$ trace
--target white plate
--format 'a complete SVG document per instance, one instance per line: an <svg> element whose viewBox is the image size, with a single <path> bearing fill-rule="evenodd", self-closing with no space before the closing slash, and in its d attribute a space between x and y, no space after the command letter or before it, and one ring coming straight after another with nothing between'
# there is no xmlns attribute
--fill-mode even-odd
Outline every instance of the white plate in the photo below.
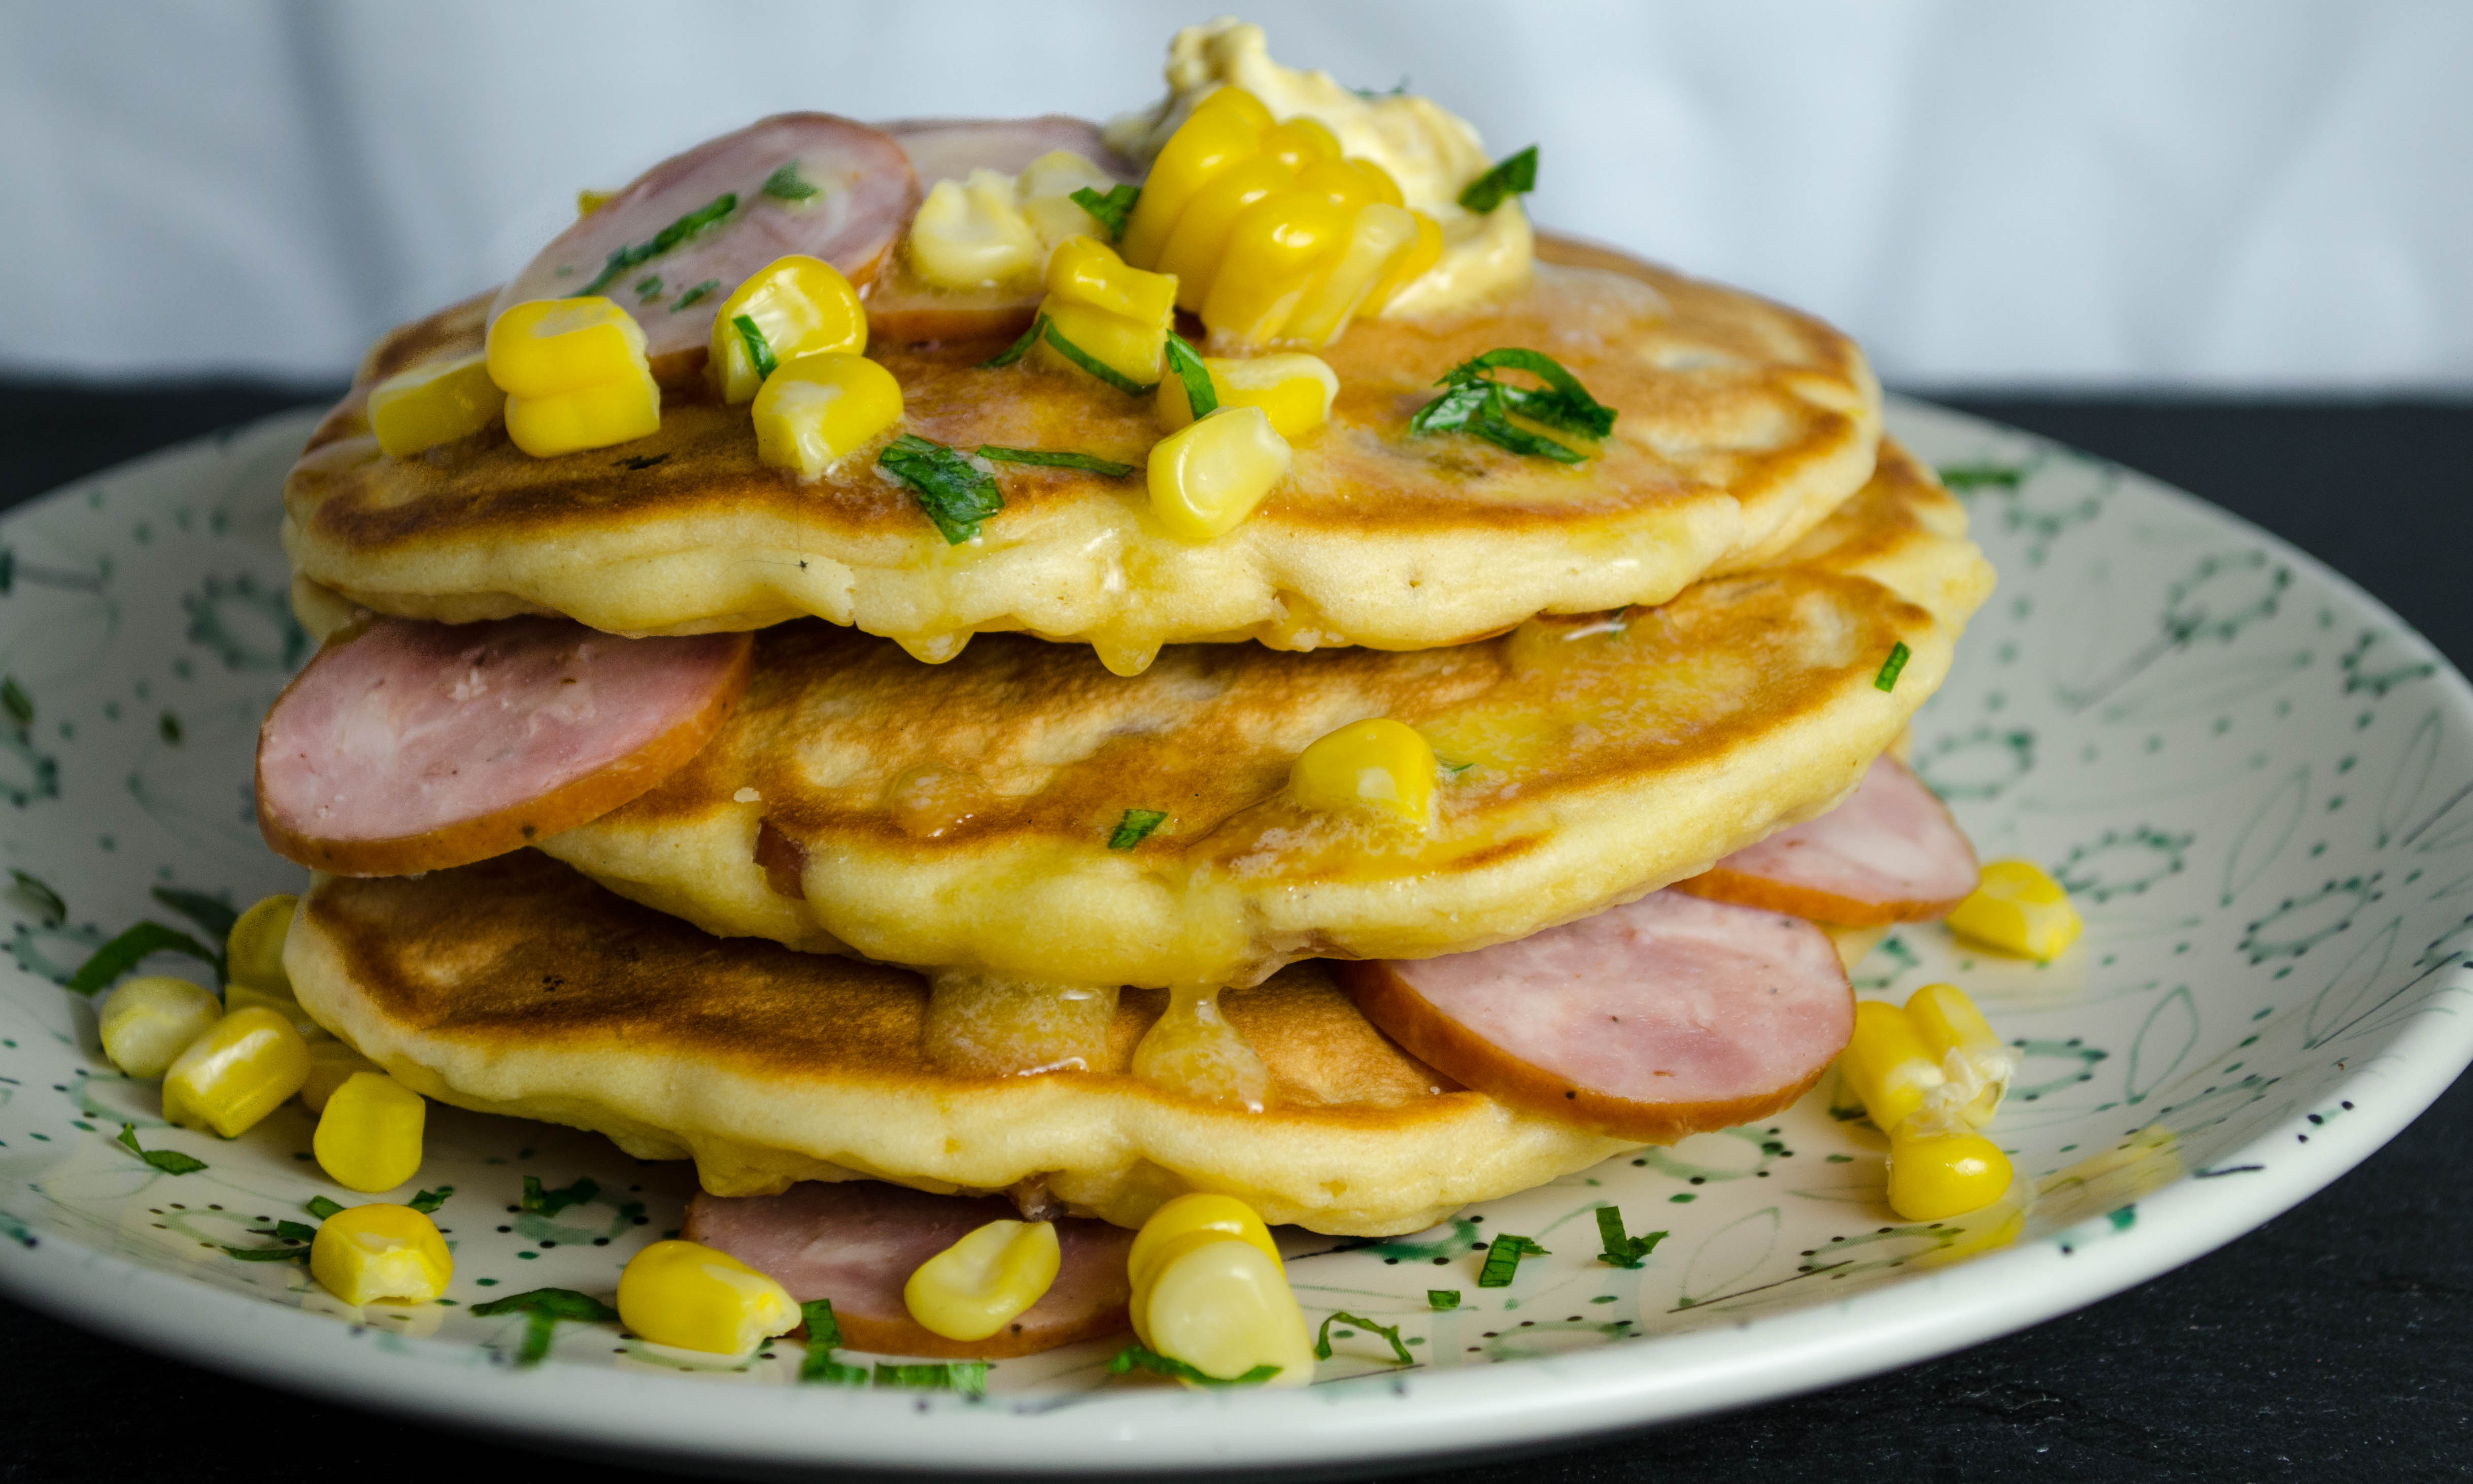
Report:
<svg viewBox="0 0 2473 1484"><path fill-rule="evenodd" d="M287 417L88 480L0 521L11 581L0 606L0 668L33 704L30 727L0 714L0 857L64 898L70 922L46 928L22 884L0 995L0 1269L10 1294L81 1323L212 1366L342 1400L579 1447L707 1461L1026 1472L1342 1464L1521 1445L1741 1405L1914 1362L2090 1304L2224 1243L2328 1184L2420 1113L2473 1056L2464 953L2473 932L2473 695L2419 637L2318 563L2215 510L2120 468L1981 422L1901 402L1891 426L1963 487L2003 582L1916 730L1916 766L1950 800L1987 858L2024 854L2057 871L2089 919L2083 945L2049 969L1958 954L1938 927L1904 930L1858 969L1862 993L1898 995L1940 976L1967 985L2027 1054L2025 1076L1993 1130L2037 1192L2021 1223L1900 1224L1881 1203L1878 1143L1814 1097L1769 1123L1618 1161L1415 1238L1300 1257L1292 1271L1304 1303L1402 1326L1419 1365L1395 1371L1371 1334L1347 1336L1309 1392L1207 1393L1103 1379L1108 1342L995 1367L990 1396L798 1386L796 1343L739 1368L686 1366L602 1326L564 1325L546 1364L513 1367L522 1321L471 1317L471 1303L543 1284L608 1293L627 1254L676 1222L690 1177L562 1129L437 1111L422 1185L456 1187L438 1218L457 1242L456 1306L354 1313L309 1284L300 1263L234 1261L220 1250L324 1192L297 1109L230 1143L161 1126L154 1088L119 1079L96 1051L91 1008L54 983L92 944L145 915L160 883L251 898L300 880L256 841L248 794L256 720L307 646L286 613L276 491L309 419ZM1670 1233L1639 1271L1597 1263L1595 1208ZM1508 1290L1478 1290L1474 1242L1505 1232L1544 1242ZM556 1188L589 1175L599 1198L548 1218L514 1213L524 1174ZM211 1167L178 1177L155 1173L111 1138L122 1121ZM1464 1307L1431 1311L1428 1288L1458 1289Z"/></svg>

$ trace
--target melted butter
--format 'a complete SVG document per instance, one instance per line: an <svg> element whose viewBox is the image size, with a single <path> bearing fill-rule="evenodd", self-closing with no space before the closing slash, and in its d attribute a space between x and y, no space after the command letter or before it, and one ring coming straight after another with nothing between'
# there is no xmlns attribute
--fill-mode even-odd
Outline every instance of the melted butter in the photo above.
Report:
<svg viewBox="0 0 2473 1484"><path fill-rule="evenodd" d="M971 640L972 634L969 630L896 637L896 641L914 658L928 664L942 664L957 657Z"/></svg>
<svg viewBox="0 0 2473 1484"><path fill-rule="evenodd" d="M933 976L930 999L922 1029L922 1053L939 1070L964 1075L990 1076L1023 1075L1061 1070L1088 1070L1104 1064L1119 993L1116 988L1021 981L974 972L948 971Z"/></svg>
<svg viewBox="0 0 2473 1484"><path fill-rule="evenodd" d="M957 828L988 809L992 801L986 781L974 773L948 768L939 764L923 764L906 770L897 778L886 795L888 807L897 825L913 839L937 839Z"/></svg>
<svg viewBox="0 0 2473 1484"><path fill-rule="evenodd" d="M1243 1037L1220 1016L1218 1004L1219 989L1182 986L1171 989L1168 1008L1139 1042L1132 1061L1132 1074L1153 1087L1208 1101L1236 1104L1260 1113L1266 1105L1269 1088L1268 1069Z"/></svg>

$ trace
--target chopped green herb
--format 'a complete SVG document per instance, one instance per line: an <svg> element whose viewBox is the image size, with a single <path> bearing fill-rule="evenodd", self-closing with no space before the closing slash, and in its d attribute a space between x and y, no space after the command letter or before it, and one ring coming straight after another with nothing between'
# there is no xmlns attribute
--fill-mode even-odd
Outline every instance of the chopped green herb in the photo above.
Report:
<svg viewBox="0 0 2473 1484"><path fill-rule="evenodd" d="M486 1318L521 1312L526 1318L526 1331L514 1362L520 1367L535 1365L547 1356L558 1322L562 1320L586 1323L602 1323L618 1319L617 1311L597 1300L574 1290L559 1288L540 1288L474 1304L469 1312Z"/></svg>
<svg viewBox="0 0 2473 1484"><path fill-rule="evenodd" d="M307 1211L322 1220L329 1218L347 1209L331 1199L322 1195L313 1197L303 1206Z"/></svg>
<svg viewBox="0 0 2473 1484"><path fill-rule="evenodd" d="M670 251L682 243L719 224L736 209L739 201L735 193L725 193L704 206L680 217L644 243L620 247L610 253L601 271L572 297L588 297L600 294L605 287L630 269Z"/></svg>
<svg viewBox="0 0 2473 1484"><path fill-rule="evenodd" d="M306 1242L314 1240L318 1228L307 1224L279 1218L272 1229L252 1230L252 1234L275 1236L293 1242Z"/></svg>
<svg viewBox="0 0 2473 1484"><path fill-rule="evenodd" d="M1968 466L1941 467L1937 472L1944 485L1954 491L1967 492L1985 488L1996 488L2013 491L2019 488L2028 470L2021 467L1981 463Z"/></svg>
<svg viewBox="0 0 2473 1484"><path fill-rule="evenodd" d="M1257 1365L1237 1377L1226 1378L1211 1376L1185 1362L1160 1354L1140 1344L1132 1344L1119 1351L1107 1364L1109 1375L1121 1376L1137 1368L1158 1375L1209 1386L1260 1385L1280 1374L1282 1367L1266 1364Z"/></svg>
<svg viewBox="0 0 2473 1484"><path fill-rule="evenodd" d="M1047 344L1073 364L1105 383L1130 395L1149 395L1157 385L1139 383L1075 346L1058 330L1053 321L1043 318L1044 324L1044 336Z"/></svg>
<svg viewBox="0 0 2473 1484"><path fill-rule="evenodd" d="M523 1178L520 1204L524 1211L545 1216L555 1216L568 1207L592 1201L599 1193L598 1184L588 1177L580 1178L565 1188L545 1190L538 1177L526 1174Z"/></svg>
<svg viewBox="0 0 2473 1484"><path fill-rule="evenodd" d="M161 713L158 725L159 734L166 743L178 746L183 739L182 728L178 718L173 712L167 710Z"/></svg>
<svg viewBox="0 0 2473 1484"><path fill-rule="evenodd" d="M1316 1358L1329 1359L1333 1353L1330 1339L1333 1324L1343 1322L1381 1335L1387 1341L1399 1364L1414 1364L1414 1357L1400 1338L1400 1327L1381 1325L1345 1311L1333 1311L1322 1324L1314 1349Z"/></svg>
<svg viewBox="0 0 2473 1484"><path fill-rule="evenodd" d="M1410 432L1421 435L1461 430L1518 454L1578 464L1585 456L1560 442L1532 433L1509 420L1513 413L1552 427L1591 438L1603 438L1612 431L1616 411L1597 401L1567 369L1539 351L1503 347L1453 367L1436 383L1446 390L1411 419ZM1548 383L1542 390L1507 385L1493 373L1502 370L1525 370Z"/></svg>
<svg viewBox="0 0 2473 1484"><path fill-rule="evenodd" d="M752 317L743 314L732 317L732 322L747 350L751 362L760 380L767 378L778 369L778 363L766 338Z"/></svg>
<svg viewBox="0 0 2473 1484"><path fill-rule="evenodd" d="M1405 74L1400 83L1391 89L1380 90L1369 88L1350 88L1357 96L1370 101L1392 96L1402 96L1407 94L1410 79Z"/></svg>
<svg viewBox="0 0 2473 1484"><path fill-rule="evenodd" d="M1432 1289L1426 1292L1430 1310L1439 1311L1456 1310L1460 1305L1462 1295L1460 1290L1450 1290Z"/></svg>
<svg viewBox="0 0 2473 1484"><path fill-rule="evenodd" d="M614 466L636 471L655 467L667 461L672 455L664 454L633 456L612 462Z"/></svg>
<svg viewBox="0 0 2473 1484"><path fill-rule="evenodd" d="M7 894L12 901L31 912L46 926L56 926L65 921L66 911L64 900L48 884L20 869L11 868L12 885Z"/></svg>
<svg viewBox="0 0 2473 1484"><path fill-rule="evenodd" d="M993 476L956 449L906 433L898 437L878 455L877 467L915 491L924 512L953 546L977 537L981 522L1003 510L1002 496Z"/></svg>
<svg viewBox="0 0 2473 1484"><path fill-rule="evenodd" d="M799 174L799 162L795 159L781 165L769 176L759 189L763 195L785 202L804 201L818 195L821 190L818 186L802 179Z"/></svg>
<svg viewBox="0 0 2473 1484"><path fill-rule="evenodd" d="M1875 687L1884 692L1892 692L1904 668L1910 657L1910 650L1902 640L1895 644L1874 679Z"/></svg>
<svg viewBox="0 0 2473 1484"><path fill-rule="evenodd" d="M215 943L227 943L239 915L230 905L217 898L201 893L173 887L155 886L150 893L157 902L186 917L205 932Z"/></svg>
<svg viewBox="0 0 2473 1484"><path fill-rule="evenodd" d="M804 1383L819 1383L865 1387L872 1376L867 1366L842 1363L833 1358L832 1352L844 1342L829 1300L805 1301L801 1306L807 1332L806 1351L798 1378Z"/></svg>
<svg viewBox="0 0 2473 1484"><path fill-rule="evenodd" d="M1195 347L1171 331L1165 339L1165 358L1183 385L1192 419L1198 420L1218 409L1214 385Z"/></svg>
<svg viewBox="0 0 2473 1484"><path fill-rule="evenodd" d="M258 1262L284 1261L308 1257L306 1250L297 1247L251 1248L221 1246L220 1250L237 1260Z"/></svg>
<svg viewBox="0 0 2473 1484"><path fill-rule="evenodd" d="M1523 1257L1549 1255L1549 1251L1530 1238L1523 1235L1505 1234L1495 1237L1489 1246L1477 1284L1482 1288L1510 1286Z"/></svg>
<svg viewBox="0 0 2473 1484"><path fill-rule="evenodd" d="M979 369L1000 369L1009 367L1020 361L1039 340L1044 331L1047 323L1045 315L1037 315L1029 328L1003 351L987 361L979 363Z"/></svg>
<svg viewBox="0 0 2473 1484"><path fill-rule="evenodd" d="M1438 759L1437 766L1446 774L1455 779L1475 766L1475 762L1453 761Z"/></svg>
<svg viewBox="0 0 2473 1484"><path fill-rule="evenodd" d="M1536 182L1538 146L1532 145L1501 161L1469 184L1458 197L1458 204L1477 214L1491 213L1508 197L1534 191Z"/></svg>
<svg viewBox="0 0 2473 1484"><path fill-rule="evenodd" d="M1596 1217L1603 1248L1597 1260L1617 1267L1636 1270L1644 1265L1643 1261L1669 1233L1663 1230L1637 1236L1627 1235L1620 1209L1612 1205L1598 1208Z"/></svg>
<svg viewBox="0 0 2473 1484"><path fill-rule="evenodd" d="M683 310L702 300L722 286L719 279L707 279L689 288L668 307L673 311Z"/></svg>
<svg viewBox="0 0 2473 1484"><path fill-rule="evenodd" d="M224 967L221 956L190 936L153 921L141 921L98 948L72 975L65 986L74 993L90 995L115 982L148 957L159 952L176 952L195 958L212 967L220 978Z"/></svg>
<svg viewBox="0 0 2473 1484"><path fill-rule="evenodd" d="M410 1209L424 1214L435 1213L454 1193L456 1187L450 1185L441 1186L435 1190L421 1189L407 1204Z"/></svg>
<svg viewBox="0 0 2473 1484"><path fill-rule="evenodd" d="M205 1162L177 1151L161 1149L150 1151L141 1148L132 1123L124 1122L116 1140L137 1155L145 1163L157 1170L175 1176L200 1171L209 1167Z"/></svg>
<svg viewBox="0 0 2473 1484"><path fill-rule="evenodd" d="M1134 472L1137 466L1108 460L1092 455L1076 452L1020 448L997 445L980 445L976 450L977 456L991 461L1045 467L1068 467L1094 472L1110 478L1122 478Z"/></svg>
<svg viewBox="0 0 2473 1484"><path fill-rule="evenodd" d="M0 709L4 709L10 720L21 730L31 727L35 718L35 709L31 698L13 675L0 680Z"/></svg>
<svg viewBox="0 0 2473 1484"><path fill-rule="evenodd" d="M1113 850L1130 850L1141 842L1165 822L1168 816L1163 811L1134 808L1128 808L1111 833L1106 847Z"/></svg>
<svg viewBox="0 0 2473 1484"><path fill-rule="evenodd" d="M1135 209L1141 190L1130 184L1119 184L1103 194L1092 187L1081 187L1071 193L1069 199L1079 204L1106 229L1110 242L1120 239L1131 212Z"/></svg>
<svg viewBox="0 0 2473 1484"><path fill-rule="evenodd" d="M873 1379L876 1385L916 1389L950 1390L970 1396L985 1396L988 1363L982 1359L935 1363L894 1364L881 1362L875 1364Z"/></svg>

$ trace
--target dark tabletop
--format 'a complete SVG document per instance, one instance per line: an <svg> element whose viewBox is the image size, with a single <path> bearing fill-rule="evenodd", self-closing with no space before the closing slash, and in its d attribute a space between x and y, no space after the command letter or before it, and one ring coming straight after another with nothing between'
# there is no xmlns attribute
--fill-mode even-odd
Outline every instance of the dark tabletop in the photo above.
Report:
<svg viewBox="0 0 2473 1484"><path fill-rule="evenodd" d="M1794 1477L1820 1484L2025 1478L2062 1480L2433 1479L2473 1476L2473 1084L2462 1081L2389 1146L2316 1198L2223 1250L2092 1308L1906 1372L1713 1420L1455 1472L1422 1471L1433 1484L1660 1484ZM2392 607L2461 667L2473 662L2473 611L2463 575L2473 545L2473 404L2077 400L2015 397L1952 404L2062 440L2197 492L2310 550ZM297 1399L160 1359L0 1302L0 1480L369 1481L409 1473L491 1477L545 1467L538 1454ZM304 395L244 387L102 393L0 382L0 508L151 449L300 402ZM595 1463L601 1484L657 1477Z"/></svg>

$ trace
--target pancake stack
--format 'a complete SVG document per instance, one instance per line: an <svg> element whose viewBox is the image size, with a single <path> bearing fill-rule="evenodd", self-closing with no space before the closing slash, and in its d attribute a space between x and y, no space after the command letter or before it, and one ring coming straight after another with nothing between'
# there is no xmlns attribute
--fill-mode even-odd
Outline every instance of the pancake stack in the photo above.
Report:
<svg viewBox="0 0 2473 1484"><path fill-rule="evenodd" d="M1272 493L1227 535L1192 540L1154 519L1141 465L1164 432L1152 396L998 352L1032 323L1037 296L933 293L913 280L904 234L936 183L1072 148L1112 180L1141 181L1137 135L1056 119L869 125L790 114L666 162L576 225L509 289L391 333L314 437L284 491L297 610L326 644L268 717L258 784L269 843L317 870L284 953L303 1007L406 1085L447 1103L598 1130L636 1157L694 1160L714 1231L731 1201L862 1179L1131 1227L1184 1190L1236 1194L1272 1221L1357 1236L1403 1233L1636 1146L1765 1116L1808 1089L1847 1041L1853 1010L1843 966L1889 922L1942 914L1976 884L1973 854L1935 800L1890 755L1992 582L1957 502L1880 431L1880 392L1855 345L1811 317L1601 250L1541 238L1518 274L1466 302L1408 294L1319 349L1339 389ZM749 408L712 395L698 362L713 323L662 295L644 349L663 387L658 432L612 446L534 458L496 424L403 457L382 452L368 409L379 383L480 352L492 318L733 180L790 169L844 192L821 221L753 215L646 267L729 285L789 251L824 258L863 290L874 359L901 386L900 434L953 447L1067 450L1136 470L998 464L1001 508L956 542L868 454L807 482L760 461ZM1545 352L1615 418L1571 463L1410 425L1451 369L1505 347ZM1422 738L1421 815L1334 805L1298 781L1307 750L1373 721ZM1178 332L1212 351L1212 326L1186 315Z"/></svg>

